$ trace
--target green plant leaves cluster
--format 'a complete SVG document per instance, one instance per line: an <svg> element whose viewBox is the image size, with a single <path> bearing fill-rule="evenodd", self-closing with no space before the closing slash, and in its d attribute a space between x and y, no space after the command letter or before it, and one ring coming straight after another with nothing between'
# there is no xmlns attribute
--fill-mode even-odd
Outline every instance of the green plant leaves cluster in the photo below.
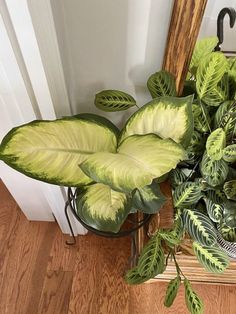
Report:
<svg viewBox="0 0 236 314"><path fill-rule="evenodd" d="M147 86L150 93L153 99L162 96L177 96L175 84L175 79L173 75L166 71L162 70L151 75L148 80L147 82Z"/></svg>

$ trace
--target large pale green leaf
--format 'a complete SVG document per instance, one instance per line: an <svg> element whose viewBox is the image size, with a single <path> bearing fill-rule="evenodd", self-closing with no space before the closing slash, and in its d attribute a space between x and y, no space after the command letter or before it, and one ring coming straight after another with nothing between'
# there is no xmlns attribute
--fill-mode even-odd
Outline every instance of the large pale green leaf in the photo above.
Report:
<svg viewBox="0 0 236 314"><path fill-rule="evenodd" d="M166 266L165 263L165 257L163 249L161 245L161 242L159 237L158 236L154 236L154 237L150 239L143 249L140 256L138 261L137 268L139 275L143 277L154 277L159 274L164 272Z"/></svg>
<svg viewBox="0 0 236 314"><path fill-rule="evenodd" d="M111 122L104 118L90 114L86 115L79 115L75 117L66 118L53 121L34 121L28 124L13 129L6 135L1 144L0 149L0 158L11 167L33 178L58 185L73 186L80 186L90 183L91 179L86 176L77 166L93 153L101 151L110 152L115 152L117 145L117 129Z"/></svg>
<svg viewBox="0 0 236 314"><path fill-rule="evenodd" d="M232 181L225 182L223 188L224 192L228 199L235 200L236 202L236 180L230 180Z"/></svg>
<svg viewBox="0 0 236 314"><path fill-rule="evenodd" d="M223 184L227 177L229 168L228 169L228 165L223 159L214 161L208 156L206 152L205 152L203 156L202 161L200 165L200 169L202 176L207 182L208 184L212 186L216 186L222 184Z"/></svg>
<svg viewBox="0 0 236 314"><path fill-rule="evenodd" d="M204 197L204 202L205 200L208 215L213 222L220 222L222 220L223 214L223 206L220 204L214 203L211 199L205 198Z"/></svg>
<svg viewBox="0 0 236 314"><path fill-rule="evenodd" d="M157 98L152 101L144 106L131 116L127 122L122 132L121 131L120 142L121 142L126 138L131 135L138 134L142 135L144 134L153 133L158 135L163 138L170 138L186 147L189 143L192 135L193 127L193 118L191 105L192 103L192 96L182 98L170 97L163 97Z"/></svg>
<svg viewBox="0 0 236 314"><path fill-rule="evenodd" d="M166 307L170 307L173 303L175 299L178 292L179 287L181 283L181 278L178 274L178 276L171 280L168 285L167 288L165 298L164 304Z"/></svg>
<svg viewBox="0 0 236 314"><path fill-rule="evenodd" d="M218 128L211 133L207 139L206 146L206 150L209 157L213 160L219 160L222 158L223 154L223 149L225 148L226 142L226 136L224 131L222 128Z"/></svg>
<svg viewBox="0 0 236 314"><path fill-rule="evenodd" d="M206 246L210 246L216 243L216 231L210 219L205 215L195 210L188 209L184 209L183 214L183 219L185 227L187 230L189 234L193 239L201 244Z"/></svg>
<svg viewBox="0 0 236 314"><path fill-rule="evenodd" d="M107 112L111 111L112 112L116 111L120 111L128 109L131 107L136 105L136 102L134 98L130 95L124 92L117 90L104 90L95 95L95 105L100 109Z"/></svg>
<svg viewBox="0 0 236 314"><path fill-rule="evenodd" d="M192 57L190 65L190 69L191 73L195 75L197 69L201 61L213 51L216 46L218 42L218 38L216 37L208 37L210 38L206 38L198 40L195 46Z"/></svg>
<svg viewBox="0 0 236 314"><path fill-rule="evenodd" d="M193 246L194 252L197 258L204 268L209 271L215 273L221 273L225 271L229 264L229 259L227 255L219 248L211 246L212 247L206 246L202 246L198 243L197 242L193 242Z"/></svg>
<svg viewBox="0 0 236 314"><path fill-rule="evenodd" d="M151 185L145 186L136 190L133 197L133 207L134 207L140 210L145 213L152 214L153 214L159 211L165 202L166 198L161 191L160 188L159 184L154 181L153 181Z"/></svg>
<svg viewBox="0 0 236 314"><path fill-rule="evenodd" d="M153 179L161 176L170 171L171 169L176 167L177 163L185 158L185 153L181 146L170 139L166 140L160 139L156 134L150 134L146 135L134 135L126 138L118 148L117 154L111 153L97 153L90 156L80 165L81 169L96 182L107 184L112 188L118 191L130 192L136 188L142 188L147 185L151 184Z"/></svg>
<svg viewBox="0 0 236 314"><path fill-rule="evenodd" d="M223 159L228 162L232 162L231 163L236 161L236 144L232 144L234 145L230 145L226 147L223 151Z"/></svg>
<svg viewBox="0 0 236 314"><path fill-rule="evenodd" d="M228 227L224 222L219 225L218 224L218 229L222 236L226 241L232 242L236 242L236 228L232 228Z"/></svg>
<svg viewBox="0 0 236 314"><path fill-rule="evenodd" d="M182 208L190 206L196 204L201 197L201 186L196 182L185 182L175 188L173 198L174 206L177 208L181 207Z"/></svg>
<svg viewBox="0 0 236 314"><path fill-rule="evenodd" d="M187 307L191 314L203 314L203 303L196 293L192 288L190 283L185 277L184 281L185 291L185 300Z"/></svg>
<svg viewBox="0 0 236 314"><path fill-rule="evenodd" d="M148 80L147 82L147 86L152 97L152 98L156 98L162 96L176 96L176 91L175 80L174 76L170 73L166 71L162 70L151 75Z"/></svg>
<svg viewBox="0 0 236 314"><path fill-rule="evenodd" d="M196 87L199 98L202 99L208 94L213 91L216 87L218 83L222 78L226 71L228 67L227 61L225 56L220 52L213 52L207 56L201 61L196 74Z"/></svg>
<svg viewBox="0 0 236 314"><path fill-rule="evenodd" d="M78 189L76 197L76 207L78 215L84 222L95 229L103 231L118 232L121 226L129 213L131 206L131 199L126 194L118 192L113 190L108 186L100 183L97 183Z"/></svg>

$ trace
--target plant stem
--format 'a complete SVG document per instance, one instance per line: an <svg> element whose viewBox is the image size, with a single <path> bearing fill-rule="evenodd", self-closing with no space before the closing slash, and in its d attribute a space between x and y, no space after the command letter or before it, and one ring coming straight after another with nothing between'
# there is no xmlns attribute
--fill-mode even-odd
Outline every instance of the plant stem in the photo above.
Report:
<svg viewBox="0 0 236 314"><path fill-rule="evenodd" d="M181 274L186 280L186 278L179 266L176 259L174 252L172 250L172 253L171 253L175 263L177 273L178 273L179 276Z"/></svg>

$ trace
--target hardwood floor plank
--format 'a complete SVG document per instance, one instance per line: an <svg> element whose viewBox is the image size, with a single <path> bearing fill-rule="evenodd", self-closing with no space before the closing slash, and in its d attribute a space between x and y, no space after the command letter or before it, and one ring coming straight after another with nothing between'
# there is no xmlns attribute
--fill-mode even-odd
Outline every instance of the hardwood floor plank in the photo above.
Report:
<svg viewBox="0 0 236 314"><path fill-rule="evenodd" d="M44 314L42 313L53 314L67 314L68 312L69 303L72 283L73 274L72 272L58 271L47 271L46 277L44 283L37 313ZM30 313L32 312L27 312Z"/></svg>

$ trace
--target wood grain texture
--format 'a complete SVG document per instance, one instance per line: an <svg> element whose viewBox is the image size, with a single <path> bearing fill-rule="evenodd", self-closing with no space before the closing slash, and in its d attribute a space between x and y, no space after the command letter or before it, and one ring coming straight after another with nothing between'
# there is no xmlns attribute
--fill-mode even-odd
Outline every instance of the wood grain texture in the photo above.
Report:
<svg viewBox="0 0 236 314"><path fill-rule="evenodd" d="M197 38L201 24L206 5L208 0L175 0L173 8L166 47L163 64L163 69L164 69L172 73L176 78L176 87L179 94L181 94L191 58L192 54Z"/></svg>
<svg viewBox="0 0 236 314"><path fill-rule="evenodd" d="M65 237L60 233L56 223L38 222L28 222L23 215L10 195L0 181L0 217L6 217L0 221L0 228L4 228L5 231L1 240L1 253L2 262L0 272L0 314L40 314L44 313L73 314L165 314L173 313L182 314L187 313L184 300L184 290L182 286L172 308L167 309L163 306L163 302L167 283L156 280L154 284L144 284L137 286L128 286L123 279L123 275L127 267L130 250L130 238L112 239L101 238L90 234L86 236L77 237L77 246L74 248L68 247L69 253L64 246ZM204 301L206 314L235 314L236 302L236 285L226 286L194 284L193 286ZM51 271L50 268L59 268ZM65 261L68 256L69 262ZM65 271L66 267L69 271Z"/></svg>

